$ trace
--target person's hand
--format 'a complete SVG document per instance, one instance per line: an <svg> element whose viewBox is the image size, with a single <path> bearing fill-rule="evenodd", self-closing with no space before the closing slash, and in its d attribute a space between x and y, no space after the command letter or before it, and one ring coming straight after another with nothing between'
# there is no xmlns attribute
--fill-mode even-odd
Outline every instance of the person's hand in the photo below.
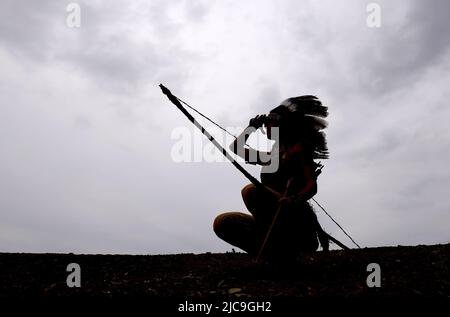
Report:
<svg viewBox="0 0 450 317"><path fill-rule="evenodd" d="M298 195L292 195L290 196L284 196L278 199L278 202L280 206L289 206L298 203L299 200L302 199L302 196Z"/></svg>
<svg viewBox="0 0 450 317"><path fill-rule="evenodd" d="M282 197L278 200L279 207L280 206L289 206L293 204L294 202L294 200L292 196L284 196Z"/></svg>
<svg viewBox="0 0 450 317"><path fill-rule="evenodd" d="M258 129L263 126L266 116L264 115L258 115L251 119L250 118L249 126L254 127L256 129Z"/></svg>

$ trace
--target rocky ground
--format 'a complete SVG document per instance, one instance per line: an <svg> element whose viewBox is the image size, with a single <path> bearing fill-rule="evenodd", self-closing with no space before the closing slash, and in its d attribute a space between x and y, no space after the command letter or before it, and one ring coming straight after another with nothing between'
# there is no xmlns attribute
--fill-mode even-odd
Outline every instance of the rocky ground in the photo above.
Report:
<svg viewBox="0 0 450 317"><path fill-rule="evenodd" d="M43 297L64 296L90 296L100 297L133 296L158 298L244 300L259 298L319 298L331 296L351 297L420 296L450 297L450 244L429 246L368 248L359 250L322 252L307 256L290 265L271 266L266 264L257 264L248 256L243 253L155 255L148 256L118 255L31 254L0 254L0 296L38 296ZM65 282L69 274L66 270L69 263L79 263L81 270L81 287L69 288ZM366 281L368 274L367 267L369 263L378 263L381 269L381 287L368 288Z"/></svg>

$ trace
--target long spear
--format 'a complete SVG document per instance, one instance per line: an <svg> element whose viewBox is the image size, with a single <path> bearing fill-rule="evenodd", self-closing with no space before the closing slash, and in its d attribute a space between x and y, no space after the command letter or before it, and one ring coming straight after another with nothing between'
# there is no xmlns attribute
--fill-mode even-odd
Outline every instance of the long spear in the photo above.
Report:
<svg viewBox="0 0 450 317"><path fill-rule="evenodd" d="M254 177L246 170L226 151L204 127L186 110L180 102L177 97L174 96L168 88L161 84L159 86L162 91L175 106L197 127L222 153L246 178L253 184L257 187L265 190L281 198L282 196L281 194L264 185ZM342 248L348 250L349 248L339 241L324 231L319 226L319 230L324 234L332 241ZM260 250L259 254L260 256L266 243L272 227L272 225L268 232ZM276 217L273 219L276 220Z"/></svg>

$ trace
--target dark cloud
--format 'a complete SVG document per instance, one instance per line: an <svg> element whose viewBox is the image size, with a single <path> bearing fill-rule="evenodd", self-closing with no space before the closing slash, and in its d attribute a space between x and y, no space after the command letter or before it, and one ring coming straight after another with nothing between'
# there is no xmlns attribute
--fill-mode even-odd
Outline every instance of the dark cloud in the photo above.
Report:
<svg viewBox="0 0 450 317"><path fill-rule="evenodd" d="M13 54L24 58L32 56L34 58L42 60L48 58L53 45L52 40L55 37L54 30L55 25L63 25L65 14L65 7L64 3L50 0L44 0L39 2L22 0L6 0L0 2L0 44ZM56 21L50 17L57 17Z"/></svg>
<svg viewBox="0 0 450 317"><path fill-rule="evenodd" d="M381 29L367 29L365 34L373 40L373 49L357 52L354 68L362 71L357 77L360 81L359 89L369 92L373 95L380 95L409 86L415 83L428 68L440 62L441 59L447 58L450 44L450 40L445 31L449 27L450 13L450 2L443 0L437 0L431 5L422 1L411 1L404 20L399 22L390 20L390 13L395 4L391 2L382 4L382 13L383 23Z"/></svg>
<svg viewBox="0 0 450 317"><path fill-rule="evenodd" d="M79 1L81 9L81 28L70 28L66 26L66 3L51 1L33 2L7 0L0 3L0 43L14 55L27 59L36 60L49 64L65 63L69 71L83 71L101 89L108 89L110 93L121 94L134 94L137 89L150 83L156 83L163 80L178 88L186 78L186 70L193 56L184 50L178 36L183 24L202 20L208 10L202 2L198 1L189 6L185 1L169 4L164 1L154 1L148 4L144 2L131 7L124 1L114 3L105 7L99 2ZM170 16L171 8L178 7L187 12L184 22L175 22ZM135 33L132 26L143 28ZM136 37L136 33L142 34Z"/></svg>
<svg viewBox="0 0 450 317"><path fill-rule="evenodd" d="M336 6L335 2L291 1L276 4L272 1L237 2L181 1L81 1L82 24L80 29L70 29L65 24L67 3L55 1L4 1L0 2L0 136L0 177L1 249L9 251L110 252L146 253L223 251L230 247L214 237L210 225L218 212L245 209L240 197L240 188L248 182L228 163L174 163L171 158L172 128L190 124L161 94L156 85L161 82L225 125L245 125L252 115L269 111L287 97L303 94L316 94L330 109L328 136L332 156L319 180L319 200L366 246L372 245L447 241L448 202L445 190L450 186L447 165L450 143L446 118L450 115L446 102L450 97L447 83L449 71L447 27L449 6L446 2L382 2L383 24L380 29L369 29L365 24L365 4L358 1ZM334 225L320 215L329 231L341 238ZM248 167L255 176L260 171L255 167Z"/></svg>

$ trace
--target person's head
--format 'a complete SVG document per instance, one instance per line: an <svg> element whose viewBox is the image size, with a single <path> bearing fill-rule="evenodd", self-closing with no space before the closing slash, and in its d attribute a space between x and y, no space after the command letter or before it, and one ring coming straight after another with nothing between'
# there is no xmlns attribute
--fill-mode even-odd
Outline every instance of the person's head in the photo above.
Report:
<svg viewBox="0 0 450 317"><path fill-rule="evenodd" d="M328 116L328 108L321 103L317 97L308 95L285 99L279 106L270 111L270 113L266 116L265 125L267 129L267 136L271 139L271 127L278 127L279 131L280 143L287 145L300 142L304 145L309 145L313 158L328 158L328 150L325 137L325 133L321 131L327 127L327 123L324 118Z"/></svg>

